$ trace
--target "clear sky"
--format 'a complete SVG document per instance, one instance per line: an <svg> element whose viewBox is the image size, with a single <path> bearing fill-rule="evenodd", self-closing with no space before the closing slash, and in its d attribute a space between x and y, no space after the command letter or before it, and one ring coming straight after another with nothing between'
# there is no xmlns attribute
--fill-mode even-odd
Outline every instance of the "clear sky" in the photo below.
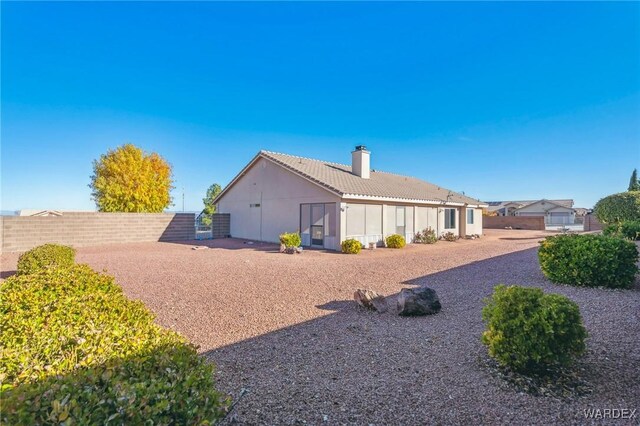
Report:
<svg viewBox="0 0 640 426"><path fill-rule="evenodd" d="M578 207L591 207L601 196L625 190L633 167L640 167L640 3L209 3L1 3L1 9L1 208L94 209L88 186L93 158L128 141L160 154L173 164L176 189L174 210L181 210L184 187L186 210L199 210L206 189L213 181L225 185L261 148L348 164L355 144L366 144L372 152L372 168L412 175L483 200L574 198Z"/></svg>

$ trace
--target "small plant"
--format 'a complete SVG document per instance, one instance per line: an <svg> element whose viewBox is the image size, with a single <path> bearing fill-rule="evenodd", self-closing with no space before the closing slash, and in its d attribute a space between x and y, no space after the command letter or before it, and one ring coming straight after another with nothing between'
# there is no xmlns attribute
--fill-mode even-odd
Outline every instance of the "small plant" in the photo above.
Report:
<svg viewBox="0 0 640 426"><path fill-rule="evenodd" d="M352 254L357 254L361 251L363 247L361 243L357 240L353 239L348 239L344 241L343 241L341 245L342 251L343 253Z"/></svg>
<svg viewBox="0 0 640 426"><path fill-rule="evenodd" d="M414 243L427 244L435 244L438 240L436 233L432 228L428 227L423 230L416 233L414 237Z"/></svg>
<svg viewBox="0 0 640 426"><path fill-rule="evenodd" d="M76 252L74 248L67 246L55 244L45 244L34 248L20 255L17 265L17 275L24 275L34 273L44 269L63 267L69 267L74 265Z"/></svg>
<svg viewBox="0 0 640 426"><path fill-rule="evenodd" d="M585 348L584 342L587 333L582 323L578 305L566 297L558 294L545 294L541 289L499 285L495 289L492 297L485 300L482 316L487 328L482 337L482 341L488 348L489 354L501 364L521 372L537 372L553 367L570 365L576 357L582 354Z"/></svg>
<svg viewBox="0 0 640 426"><path fill-rule="evenodd" d="M301 244L301 238L299 233L293 232L295 233L284 233L279 236L281 244L285 245L285 247L289 249L299 247Z"/></svg>
<svg viewBox="0 0 640 426"><path fill-rule="evenodd" d="M611 236L587 234L588 235L560 235L548 237L542 242L538 252L539 261L543 273L551 282L578 286L595 287L600 286L612 288L628 288L633 286L638 268L635 264L638 260L638 250L634 242Z"/></svg>
<svg viewBox="0 0 640 426"><path fill-rule="evenodd" d="M440 238L446 241L453 242L457 241L459 237L455 234L454 233L449 231L450 232L443 233Z"/></svg>
<svg viewBox="0 0 640 426"><path fill-rule="evenodd" d="M386 247L391 248L402 248L406 245L406 241L404 237L401 235L397 234L393 234L386 237L385 242Z"/></svg>
<svg viewBox="0 0 640 426"><path fill-rule="evenodd" d="M605 235L624 238L634 241L640 240L640 221L626 221L622 222L609 225L604 228L603 233Z"/></svg>

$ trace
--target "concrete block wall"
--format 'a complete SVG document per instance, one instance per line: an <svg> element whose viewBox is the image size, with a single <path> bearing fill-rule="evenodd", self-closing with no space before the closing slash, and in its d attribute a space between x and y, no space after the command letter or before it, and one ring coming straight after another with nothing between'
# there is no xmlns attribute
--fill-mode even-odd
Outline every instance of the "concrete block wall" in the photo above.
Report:
<svg viewBox="0 0 640 426"><path fill-rule="evenodd" d="M513 229L536 230L545 230L544 216L482 216L483 229L503 229L507 227L512 227Z"/></svg>
<svg viewBox="0 0 640 426"><path fill-rule="evenodd" d="M230 214L226 213L217 213L212 215L212 238L226 238L230 236Z"/></svg>
<svg viewBox="0 0 640 426"><path fill-rule="evenodd" d="M70 245L76 247L116 243L193 240L195 236L195 215L191 213L125 213L67 212L60 216L39 217L19 216L5 216L0 218L0 248L2 252L21 252L49 242Z"/></svg>
<svg viewBox="0 0 640 426"><path fill-rule="evenodd" d="M599 231L603 229L603 226L597 219L594 214L589 214L584 217L584 230L587 231Z"/></svg>

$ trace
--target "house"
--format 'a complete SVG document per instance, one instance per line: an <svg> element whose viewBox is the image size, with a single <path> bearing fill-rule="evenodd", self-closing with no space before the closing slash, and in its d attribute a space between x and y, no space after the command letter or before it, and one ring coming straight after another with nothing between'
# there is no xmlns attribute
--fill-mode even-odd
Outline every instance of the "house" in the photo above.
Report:
<svg viewBox="0 0 640 426"><path fill-rule="evenodd" d="M23 209L18 212L18 216L44 217L53 216L58 217L63 215L63 212L55 210L45 210L27 209Z"/></svg>
<svg viewBox="0 0 640 426"><path fill-rule="evenodd" d="M403 235L410 243L416 231L431 227L440 235L446 232L452 232L459 236L482 234L482 207L488 207L480 201L415 178L370 169L371 153L363 146L358 146L352 153L351 166L261 150L221 192L214 201L218 213L230 213L230 232L232 237L277 243L282 232L300 231L303 246L320 247L339 251L341 241L353 237L366 245L370 243L380 244L386 236L397 233Z"/></svg>
<svg viewBox="0 0 640 426"><path fill-rule="evenodd" d="M570 199L555 200L541 199L539 200L517 201L495 201L487 202L489 212L494 212L500 216L544 216L546 225L555 225L574 224L577 210L573 208L574 201Z"/></svg>

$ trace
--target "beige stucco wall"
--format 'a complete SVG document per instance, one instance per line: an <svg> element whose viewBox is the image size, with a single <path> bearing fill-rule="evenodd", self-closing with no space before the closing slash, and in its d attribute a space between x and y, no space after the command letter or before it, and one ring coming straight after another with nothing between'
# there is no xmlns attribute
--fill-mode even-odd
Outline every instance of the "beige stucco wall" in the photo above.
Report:
<svg viewBox="0 0 640 426"><path fill-rule="evenodd" d="M461 214L460 232L460 236L464 237L466 235L473 235L475 234L482 235L483 226L483 222L482 209L472 209L461 207L462 216ZM467 224L467 210L473 210L474 212L473 224Z"/></svg>
<svg viewBox="0 0 640 426"><path fill-rule="evenodd" d="M474 224L466 225L466 207L454 208L456 213L456 226L451 229L444 229L444 208L435 206L420 206L404 204L381 204L375 205L360 203L343 203L342 207L347 213L343 213L342 223L346 223L346 229L342 230L341 239L355 238L366 244L374 239L374 235L378 235L378 228L374 229L370 226L369 221L364 225L360 223L349 227L349 223L364 221L366 217L370 217L372 209L382 209L382 230L381 239L396 233L397 206L405 206L405 237L410 243L416 231L429 227L435 230L438 236L449 231L461 236L475 234L482 234L482 209L474 209ZM365 235L361 234L366 225ZM378 220L378 214L375 219Z"/></svg>
<svg viewBox="0 0 640 426"><path fill-rule="evenodd" d="M284 232L294 232L299 230L300 224L300 203L336 203L337 222L336 227L340 231L340 199L326 190L261 157L226 193L218 202L218 212L231 214L231 237L279 243L279 235ZM260 204L260 207L249 207L253 204ZM326 247L337 249L339 242L336 242L335 247Z"/></svg>

